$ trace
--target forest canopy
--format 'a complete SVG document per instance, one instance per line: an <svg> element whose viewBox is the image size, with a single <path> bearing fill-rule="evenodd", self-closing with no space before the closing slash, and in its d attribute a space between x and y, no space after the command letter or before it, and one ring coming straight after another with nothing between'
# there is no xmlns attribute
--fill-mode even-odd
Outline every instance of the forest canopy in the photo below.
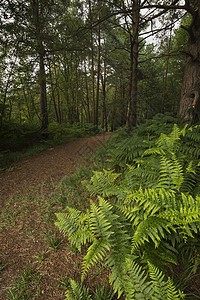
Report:
<svg viewBox="0 0 200 300"><path fill-rule="evenodd" d="M140 123L145 119L153 117L157 113L171 112L190 124L196 123L198 119L199 93L199 73L200 5L199 1L180 0L170 1L121 0L117 1L92 0L53 0L49 1L43 0L2 0L0 7L1 20L0 45L0 126L5 132L12 123L12 126L28 124L46 130L50 124L64 124L68 126L90 123L96 128L100 127L106 130L114 130L121 126L127 125L130 129Z"/></svg>

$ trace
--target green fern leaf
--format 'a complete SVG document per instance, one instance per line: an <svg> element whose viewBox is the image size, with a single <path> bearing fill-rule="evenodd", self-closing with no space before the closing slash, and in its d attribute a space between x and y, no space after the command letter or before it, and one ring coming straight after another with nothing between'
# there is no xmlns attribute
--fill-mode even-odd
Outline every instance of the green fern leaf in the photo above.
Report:
<svg viewBox="0 0 200 300"><path fill-rule="evenodd" d="M89 294L89 289L82 285L83 284L78 284L75 280L71 279L70 280L70 286L67 290L65 294L66 298L64 299L69 300L92 300L91 296Z"/></svg>
<svg viewBox="0 0 200 300"><path fill-rule="evenodd" d="M184 294L182 293L178 290L176 288L172 282L170 278L168 278L167 287L167 300L177 300L182 299L184 298Z"/></svg>
<svg viewBox="0 0 200 300"><path fill-rule="evenodd" d="M110 245L107 240L103 239L97 239L99 240L95 240L92 245L88 248L86 256L84 258L82 270L82 280L84 279L85 275L89 268L99 261L99 260L103 260L103 259L106 255L107 251L110 251Z"/></svg>
<svg viewBox="0 0 200 300"><path fill-rule="evenodd" d="M165 281L165 276L160 270L150 263L148 261L149 271L149 275L152 283L154 287L154 293L152 297L153 300L166 300L167 298L167 285Z"/></svg>
<svg viewBox="0 0 200 300"><path fill-rule="evenodd" d="M137 228L133 236L132 241L132 251L133 251L146 242L150 242L151 239L157 248L161 240L164 236L166 230L169 234L170 233L169 226L167 221L161 218L155 217L150 217L147 219L142 221Z"/></svg>

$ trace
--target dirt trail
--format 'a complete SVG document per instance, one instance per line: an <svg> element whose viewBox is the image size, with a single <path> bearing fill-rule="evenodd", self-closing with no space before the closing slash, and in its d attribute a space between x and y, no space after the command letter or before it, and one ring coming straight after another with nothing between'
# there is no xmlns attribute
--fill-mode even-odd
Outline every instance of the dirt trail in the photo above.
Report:
<svg viewBox="0 0 200 300"><path fill-rule="evenodd" d="M99 147L110 137L110 133L106 133L101 135L91 137L83 138L79 138L78 140L62 145L51 148L41 153L39 153L23 159L19 162L15 164L12 171L6 171L0 172L0 206L3 206L4 202L15 195L19 193L24 193L27 189L29 187L40 185L47 181L51 180L55 181L61 179L65 175L75 170L76 167L83 163L83 157L90 156L92 152Z"/></svg>
<svg viewBox="0 0 200 300"><path fill-rule="evenodd" d="M62 208L54 203L53 207L49 206L49 200L51 203L51 188L54 183L62 180L64 176L69 174L75 171L77 167L86 163L84 157L89 156L98 148L110 137L110 133L97 136L79 139L70 143L58 146L43 152L23 159L13 166L13 171L5 171L0 173L0 207L2 210L2 216L0 213L0 300L12 299L8 295L9 289L17 295L20 293L32 292L31 297L25 299L40 300L65 300L65 290L60 288L60 279L67 277L80 278L81 274L81 254L78 254L71 249L67 239L62 236L54 224L55 212ZM35 277L31 276L31 281L25 289L20 275L22 271L31 269L30 268L34 270ZM21 197L17 200L6 205L5 202L18 193L24 194L28 197ZM56 238L59 238L59 248L54 251L50 243L56 242ZM99 275L95 273L89 277L92 283L100 281L95 277ZM36 190L39 190L39 196L35 197ZM39 197L44 195L43 191L48 193L43 197ZM13 285L16 281L18 285ZM32 191L29 187L33 187Z"/></svg>

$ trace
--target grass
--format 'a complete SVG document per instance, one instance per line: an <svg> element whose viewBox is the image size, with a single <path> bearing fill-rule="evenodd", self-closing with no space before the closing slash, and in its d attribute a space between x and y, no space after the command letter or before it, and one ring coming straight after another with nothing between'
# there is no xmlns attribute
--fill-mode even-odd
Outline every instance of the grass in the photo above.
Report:
<svg viewBox="0 0 200 300"><path fill-rule="evenodd" d="M49 230L45 232L41 235L45 237L47 247L51 248L54 252L56 252L61 244L63 240L61 238L59 234L52 230Z"/></svg>
<svg viewBox="0 0 200 300"><path fill-rule="evenodd" d="M20 300L33 299L33 296L37 298L40 294L41 293L40 289L38 285L42 277L38 274L31 268L27 269L25 269L19 276L14 283L11 288L8 289L8 296L10 300Z"/></svg>

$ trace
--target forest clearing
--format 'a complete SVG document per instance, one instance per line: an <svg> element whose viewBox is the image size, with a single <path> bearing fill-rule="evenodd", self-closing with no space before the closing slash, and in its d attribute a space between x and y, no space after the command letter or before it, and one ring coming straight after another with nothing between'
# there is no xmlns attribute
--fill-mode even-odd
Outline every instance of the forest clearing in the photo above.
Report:
<svg viewBox="0 0 200 300"><path fill-rule="evenodd" d="M129 300L151 300L200 299L200 117L200 0L1 0L0 7L0 213L0 296L2 300L21 299L110 300L114 299Z"/></svg>

